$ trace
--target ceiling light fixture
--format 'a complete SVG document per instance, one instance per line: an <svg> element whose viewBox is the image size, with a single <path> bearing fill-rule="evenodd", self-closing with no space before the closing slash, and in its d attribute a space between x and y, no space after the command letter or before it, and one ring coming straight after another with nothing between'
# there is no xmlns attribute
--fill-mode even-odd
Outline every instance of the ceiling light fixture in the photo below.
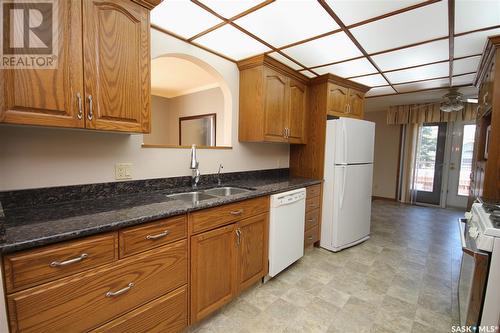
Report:
<svg viewBox="0 0 500 333"><path fill-rule="evenodd" d="M461 110L464 108L463 101L463 94L459 93L456 89L451 89L450 92L443 96L443 101L441 104L440 110L444 112L456 112Z"/></svg>

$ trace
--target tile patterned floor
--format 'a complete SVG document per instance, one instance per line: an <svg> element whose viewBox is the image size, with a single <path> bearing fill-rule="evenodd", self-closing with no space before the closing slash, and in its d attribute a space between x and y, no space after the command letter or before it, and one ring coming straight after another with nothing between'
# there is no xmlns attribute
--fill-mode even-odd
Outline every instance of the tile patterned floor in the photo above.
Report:
<svg viewBox="0 0 500 333"><path fill-rule="evenodd" d="M335 254L318 248L309 250L302 259L268 283L251 288L234 301L189 331L200 333L207 332L357 332L398 332L451 332L451 326L458 321L456 293L461 251L456 219L464 214L459 211L402 205L386 201L375 201L373 205L371 239L360 245Z"/></svg>

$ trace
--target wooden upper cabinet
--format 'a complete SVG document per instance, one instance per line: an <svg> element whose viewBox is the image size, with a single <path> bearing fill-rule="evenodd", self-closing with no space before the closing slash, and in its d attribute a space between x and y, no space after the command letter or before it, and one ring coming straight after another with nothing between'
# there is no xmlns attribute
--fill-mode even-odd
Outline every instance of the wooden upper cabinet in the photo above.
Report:
<svg viewBox="0 0 500 333"><path fill-rule="evenodd" d="M237 272L237 251L236 228L234 222L233 224L199 234L191 237L191 322L194 323L205 317L233 299L237 294L236 274Z"/></svg>
<svg viewBox="0 0 500 333"><path fill-rule="evenodd" d="M328 91L327 112L330 115L342 115L347 113L348 98L349 94L349 89L345 87L335 84L329 83L327 87Z"/></svg>
<svg viewBox="0 0 500 333"><path fill-rule="evenodd" d="M307 134L305 128L307 108L307 83L309 79L266 55L261 55L237 63L240 70L240 97L239 124L239 140L250 142L266 142L305 143Z"/></svg>
<svg viewBox="0 0 500 333"><path fill-rule="evenodd" d="M264 130L264 134L267 141L272 141L285 142L287 141L284 135L285 126L284 128L287 117L287 91L288 79L284 76L272 70L265 68L264 71L264 113L265 117Z"/></svg>
<svg viewBox="0 0 500 333"><path fill-rule="evenodd" d="M239 258L238 281L239 291L246 289L258 281L264 276L267 275L268 269L268 213L264 213L238 222L237 227L240 236L239 245Z"/></svg>
<svg viewBox="0 0 500 333"><path fill-rule="evenodd" d="M80 112L78 95L83 98L82 49L81 0L59 0L58 5L58 25L59 37L57 48L57 67L53 69L12 69L0 70L3 74L3 88L0 92L4 104L0 111L0 122L18 124L81 128L85 126L82 108Z"/></svg>
<svg viewBox="0 0 500 333"><path fill-rule="evenodd" d="M353 89L349 89L349 105L348 112L351 116L362 119L364 115L364 93Z"/></svg>
<svg viewBox="0 0 500 333"><path fill-rule="evenodd" d="M150 43L149 12L160 0L58 0L58 42L57 67L53 69L16 69L2 70L0 92L3 100L0 104L0 122L8 123L132 132L149 132L150 126Z"/></svg>
<svg viewBox="0 0 500 333"><path fill-rule="evenodd" d="M129 0L94 0L84 2L83 14L84 40L85 96L86 100L88 127L93 129L132 132L149 132L150 94L150 63L149 10Z"/></svg>
<svg viewBox="0 0 500 333"><path fill-rule="evenodd" d="M305 129L306 125L307 92L307 86L299 81L298 80L290 79L289 102L288 125L289 130L288 137L290 143L306 143L306 133Z"/></svg>

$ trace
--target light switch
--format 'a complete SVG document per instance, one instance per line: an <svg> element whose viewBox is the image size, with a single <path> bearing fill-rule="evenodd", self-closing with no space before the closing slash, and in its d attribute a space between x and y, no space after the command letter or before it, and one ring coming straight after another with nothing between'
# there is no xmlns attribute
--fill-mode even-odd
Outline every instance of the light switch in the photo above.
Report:
<svg viewBox="0 0 500 333"><path fill-rule="evenodd" d="M115 179L117 180L132 179L132 163L119 163L115 164Z"/></svg>

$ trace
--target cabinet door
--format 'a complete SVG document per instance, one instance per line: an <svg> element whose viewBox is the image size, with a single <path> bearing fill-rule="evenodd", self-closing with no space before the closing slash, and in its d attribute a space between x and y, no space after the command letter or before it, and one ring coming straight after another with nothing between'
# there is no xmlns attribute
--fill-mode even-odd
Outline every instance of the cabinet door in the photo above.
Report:
<svg viewBox="0 0 500 333"><path fill-rule="evenodd" d="M327 109L328 107L327 114L334 116L340 116L344 115L347 111L348 97L348 93L349 89L332 83L329 83L327 87L328 91L327 92L328 97L327 104L328 104Z"/></svg>
<svg viewBox="0 0 500 333"><path fill-rule="evenodd" d="M237 290L236 278L237 268L237 246L235 230L235 224L230 225L196 235L191 237L191 322L193 323L198 321L227 303L236 296Z"/></svg>
<svg viewBox="0 0 500 333"><path fill-rule="evenodd" d="M85 96L87 123L87 127L102 130L136 132L150 132L150 42L149 13L147 9L129 0L94 0L92 1L83 1L84 53L85 83Z"/></svg>
<svg viewBox="0 0 500 333"><path fill-rule="evenodd" d="M361 119L362 117L363 119L364 111L364 94L361 92L351 89L349 91L349 106L348 111L350 116Z"/></svg>
<svg viewBox="0 0 500 333"><path fill-rule="evenodd" d="M288 126L289 130L288 137L290 143L306 143L305 132L306 102L306 86L298 81L292 79L290 80L289 97L289 103Z"/></svg>
<svg viewBox="0 0 500 333"><path fill-rule="evenodd" d="M268 69L264 69L264 111L265 115L264 134L266 141L286 142L287 140L284 135L287 111L287 77Z"/></svg>
<svg viewBox="0 0 500 333"><path fill-rule="evenodd" d="M268 270L268 213L264 213L238 222L239 240L236 241L239 243L239 259L238 280L239 290L246 289L258 281L267 274Z"/></svg>
<svg viewBox="0 0 500 333"><path fill-rule="evenodd" d="M85 126L83 115L79 113L79 100L77 96L83 96L82 49L81 0L58 0L58 14L57 27L53 27L59 31L58 42L57 61L57 66L53 69L10 69L2 70L5 81L1 83L0 100L0 122L22 124L80 128Z"/></svg>

